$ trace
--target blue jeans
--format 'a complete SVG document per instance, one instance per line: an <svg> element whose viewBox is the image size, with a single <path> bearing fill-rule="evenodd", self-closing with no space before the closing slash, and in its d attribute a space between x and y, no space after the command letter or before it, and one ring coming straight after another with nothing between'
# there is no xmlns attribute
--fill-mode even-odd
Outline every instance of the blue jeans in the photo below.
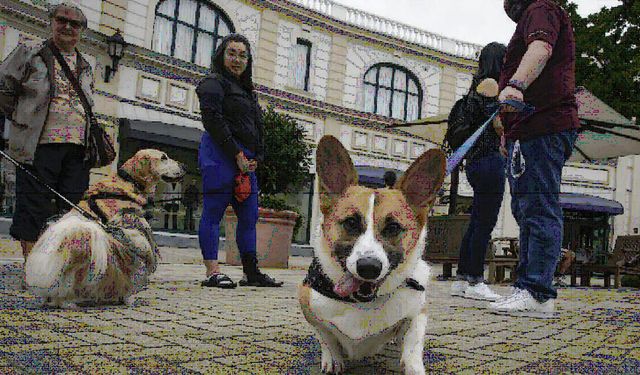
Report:
<svg viewBox="0 0 640 375"><path fill-rule="evenodd" d="M542 302L558 296L552 285L554 272L559 259L563 232L563 215L559 200L562 170L564 164L571 154L577 135L577 130L569 130L558 133L542 136L519 143L524 162L524 172L517 178L512 173L512 165L514 142L509 142L508 147L509 158L507 173L512 195L511 209L520 229L520 244L519 261L515 286L529 291L535 299ZM521 163L515 163L516 171Z"/></svg>
<svg viewBox="0 0 640 375"><path fill-rule="evenodd" d="M505 189L505 158L497 152L484 157L468 162L466 168L466 176L474 191L470 222L461 245L457 274L458 279L467 280L471 285L484 281L484 262L489 241L497 220Z"/></svg>
<svg viewBox="0 0 640 375"><path fill-rule="evenodd" d="M199 229L199 243L204 260L218 260L220 222L228 205L232 205L238 219L236 231L236 240L240 254L256 254L256 226L258 219L258 190L257 178L255 172L250 172L251 192L250 196L242 202L238 202L233 194L234 178L239 171L236 164L235 160L231 160L223 153L221 148L205 132L202 137L199 149L199 167L202 175L203 185L203 209ZM253 158L254 154L243 148L245 155L249 158Z"/></svg>

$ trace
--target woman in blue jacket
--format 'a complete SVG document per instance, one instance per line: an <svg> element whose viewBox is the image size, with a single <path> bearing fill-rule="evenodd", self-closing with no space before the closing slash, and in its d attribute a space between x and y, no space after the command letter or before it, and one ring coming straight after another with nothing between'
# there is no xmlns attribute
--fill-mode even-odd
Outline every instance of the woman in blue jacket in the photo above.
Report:
<svg viewBox="0 0 640 375"><path fill-rule="evenodd" d="M227 206L231 204L238 218L236 238L242 261L244 276L239 285L267 287L278 287L283 284L260 272L257 265L256 250L256 226L258 218L258 186L255 172L258 163L264 160L264 147L262 113L255 94L252 79L252 58L249 41L243 36L238 34L231 34L223 39L215 54L211 74L200 82L196 91L199 98L204 130L199 149L199 167L202 174L203 192L203 212L199 227L199 240L208 279L202 282L203 286L212 287L233 288L237 285L227 276L221 273L217 262L219 243L219 225ZM249 174L251 193L246 199L240 201L234 194L234 184L235 178L240 172Z"/></svg>

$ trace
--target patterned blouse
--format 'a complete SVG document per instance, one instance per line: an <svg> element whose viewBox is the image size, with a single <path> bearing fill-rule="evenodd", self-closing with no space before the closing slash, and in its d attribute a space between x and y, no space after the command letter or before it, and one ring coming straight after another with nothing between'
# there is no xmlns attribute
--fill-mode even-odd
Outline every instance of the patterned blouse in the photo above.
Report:
<svg viewBox="0 0 640 375"><path fill-rule="evenodd" d="M68 143L84 145L86 121L85 112L80 100L71 83L66 77L58 61L54 59L55 89L55 94L50 103L48 117L39 141L40 144L57 143ZM72 72L76 72L76 51L69 54L61 52Z"/></svg>

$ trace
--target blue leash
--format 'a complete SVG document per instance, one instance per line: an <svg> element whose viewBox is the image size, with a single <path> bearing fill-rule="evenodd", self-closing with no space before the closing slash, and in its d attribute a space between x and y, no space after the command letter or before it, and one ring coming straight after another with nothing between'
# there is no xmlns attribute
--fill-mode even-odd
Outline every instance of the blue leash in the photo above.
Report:
<svg viewBox="0 0 640 375"><path fill-rule="evenodd" d="M446 168L446 175L450 175L453 170L457 167L467 153L477 141L480 136L491 122L499 113L501 105L509 105L519 110L520 112L529 113L533 112L535 108L528 104L513 100L506 100L506 101L494 104L490 107L497 107L485 123L479 128L447 159Z"/></svg>

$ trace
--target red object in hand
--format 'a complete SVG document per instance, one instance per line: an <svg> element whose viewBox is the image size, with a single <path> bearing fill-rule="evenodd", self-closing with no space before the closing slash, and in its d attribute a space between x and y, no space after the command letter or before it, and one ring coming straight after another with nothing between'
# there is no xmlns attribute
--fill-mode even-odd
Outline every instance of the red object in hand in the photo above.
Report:
<svg viewBox="0 0 640 375"><path fill-rule="evenodd" d="M246 200L250 196L251 192L251 183L249 175L246 173L240 173L235 177L234 194L235 197L238 202L242 202Z"/></svg>

